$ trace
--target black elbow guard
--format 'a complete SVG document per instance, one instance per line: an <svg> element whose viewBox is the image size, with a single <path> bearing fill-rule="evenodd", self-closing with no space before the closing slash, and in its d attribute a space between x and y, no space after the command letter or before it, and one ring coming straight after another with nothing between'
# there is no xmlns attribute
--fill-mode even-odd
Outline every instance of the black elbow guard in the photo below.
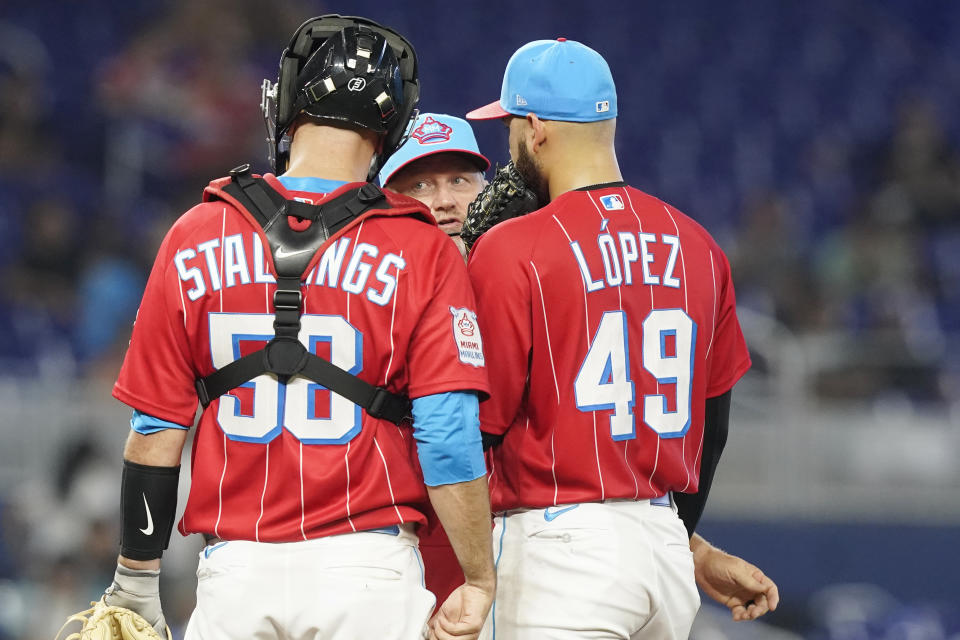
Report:
<svg viewBox="0 0 960 640"><path fill-rule="evenodd" d="M160 558L168 545L175 519L180 466L170 467L148 466L124 460L121 490L121 553L124 557L136 560L149 560Z"/></svg>

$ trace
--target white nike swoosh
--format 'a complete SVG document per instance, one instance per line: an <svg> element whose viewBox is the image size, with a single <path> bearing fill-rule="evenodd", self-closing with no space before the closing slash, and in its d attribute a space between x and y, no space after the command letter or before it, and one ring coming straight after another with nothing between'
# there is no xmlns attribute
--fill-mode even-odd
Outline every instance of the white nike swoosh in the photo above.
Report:
<svg viewBox="0 0 960 640"><path fill-rule="evenodd" d="M310 248L306 249L294 251L288 251L283 247L278 247L274 254L278 258L283 258L292 256L307 252L312 251Z"/></svg>
<svg viewBox="0 0 960 640"><path fill-rule="evenodd" d="M154 532L154 527L151 512L146 499L145 494L142 493L147 519L147 526L139 530L145 535L150 535Z"/></svg>

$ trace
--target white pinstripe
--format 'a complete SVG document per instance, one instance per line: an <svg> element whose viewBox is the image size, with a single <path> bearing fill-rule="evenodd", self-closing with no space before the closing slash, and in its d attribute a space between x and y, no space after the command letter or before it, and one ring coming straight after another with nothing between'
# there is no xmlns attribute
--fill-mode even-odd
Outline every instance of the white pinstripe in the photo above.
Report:
<svg viewBox="0 0 960 640"><path fill-rule="evenodd" d="M599 448L597 438L597 428L596 411L591 412L593 423L593 434L596 462L601 491L601 500L605 499L605 488L603 480L602 469L599 458ZM590 338L589 315L588 303L586 285L581 277L580 281L583 293L584 307L584 319L585 335L587 350L589 352L591 345ZM572 238L554 213L552 217L557 223L568 240L568 242L572 242ZM604 219L601 213L599 218ZM558 403L559 401L559 389L558 391ZM587 194L589 199L589 191Z"/></svg>
<svg viewBox="0 0 960 640"><path fill-rule="evenodd" d="M688 314L689 308L687 282L682 244L679 237L679 229L675 219L668 207L664 204L664 209L673 223L675 229L678 245L678 252L682 270L683 278L682 285L684 293L684 312ZM686 482L681 492L685 491L688 487L690 483L690 470L685 457L686 433L682 438L682 445L681 458L686 474ZM701 448L703 439L703 431L701 428ZM695 352L695 345L692 346Z"/></svg>
<svg viewBox="0 0 960 640"><path fill-rule="evenodd" d="M184 284L182 280L178 280L178 288L180 297L181 307L183 314L183 324L186 331L187 328L187 312L183 292L183 286ZM178 528L182 535L186 528L185 519L185 513L178 527Z"/></svg>
<svg viewBox="0 0 960 640"><path fill-rule="evenodd" d="M227 210L225 205L222 210L221 228L220 249L221 255L218 279L220 283L219 298L220 312L223 313L223 299L224 283L223 279L224 265L224 252L223 247L225 236L225 226ZM222 489L227 467L227 437L225 433L223 435L223 448L224 456L223 467L218 487L218 514L214 529L214 534L219 537L219 526L222 514L223 494Z"/></svg>
<svg viewBox="0 0 960 640"><path fill-rule="evenodd" d="M350 506L350 469L348 457L351 444L352 443L348 441L344 458L346 469L347 482L346 489L346 503L347 519L353 531L356 532L356 528L352 522Z"/></svg>
<svg viewBox="0 0 960 640"><path fill-rule="evenodd" d="M555 385L555 389L558 407L560 402L559 388L551 342L551 340L545 307L545 300L540 279L539 274L534 263L531 260L529 263L534 272L541 300L541 305L546 332L547 340L548 353L550 360L553 377ZM554 505L556 503L558 492L558 487L555 470L556 458L553 443L555 433L555 429L551 431L551 444L552 462L551 466L555 488L554 499Z"/></svg>
<svg viewBox="0 0 960 640"><path fill-rule="evenodd" d="M634 500L638 499L639 495L639 488L638 479L632 467L628 461L627 452L629 440L624 440L624 459L625 465L630 471L634 481L635 487L635 493Z"/></svg>
<svg viewBox="0 0 960 640"><path fill-rule="evenodd" d="M184 328L187 329L187 312L183 292L183 281L179 279L178 283L178 287L180 296L181 307L183 312L183 320Z"/></svg>
<svg viewBox="0 0 960 640"><path fill-rule="evenodd" d="M625 465L630 472L633 478L635 486L635 494L634 499L639 498L639 485L637 476L632 465L629 464L627 455L628 451L629 440L623 440L624 448L624 459ZM630 206L631 211L637 220L638 224L638 228L642 233L642 223L633 206L626 188L622 187L624 195ZM618 293L620 309L623 310L622 297L622 286L618 286ZM652 285L650 286L651 298L651 308L652 306ZM637 421L636 416L634 412L634 425ZM624 279L626 278L626 273L623 273ZM626 263L624 267L626 270Z"/></svg>
<svg viewBox="0 0 960 640"><path fill-rule="evenodd" d="M221 519L223 498L222 487L227 467L227 438L225 433L222 434L223 440L223 446L224 458L222 471L218 489L218 514L214 529L214 534L219 537L219 524Z"/></svg>
<svg viewBox="0 0 960 640"><path fill-rule="evenodd" d="M624 456L625 465L632 477L635 485L635 494L634 499L638 499L639 491L638 479L632 465L629 464L627 457L627 452L629 440L623 440ZM618 299L618 308L623 312L622 288L623 278L617 287ZM587 193L602 219L605 219L597 204L593 199L591 194L588 191ZM639 218L634 210L633 212L638 221L638 226L640 223ZM636 428L636 415L634 412L634 424ZM594 422L596 422L595 418L596 414L594 412ZM652 293L652 285L651 287L651 295ZM596 438L596 430L595 432L595 440ZM626 192L625 188L622 189Z"/></svg>
<svg viewBox="0 0 960 640"><path fill-rule="evenodd" d="M353 240L355 248L360 242L360 236L365 220L361 220L361 221L357 226L356 234ZM349 323L350 321L350 309L351 295L345 291L343 292L346 296L346 318Z"/></svg>
<svg viewBox="0 0 960 640"><path fill-rule="evenodd" d="M399 273L400 269L399 265L396 265L396 277L397 283L393 295L393 300L391 313L390 330L390 357L384 375L383 386L386 386L389 376L389 372L391 367L395 349L394 336L394 325L397 300L399 296L399 290L400 278ZM402 261L403 257L403 251L401 250L399 257Z"/></svg>
<svg viewBox="0 0 960 640"><path fill-rule="evenodd" d="M557 401L558 405L560 401L559 388L552 349L549 328L545 308L545 300L543 294L542 287L538 271L534 263L530 261L531 268L532 268L537 282L538 290L540 295L544 321L547 334L547 343L555 387Z"/></svg>
<svg viewBox="0 0 960 640"><path fill-rule="evenodd" d="M660 443L661 439L659 437L655 439L657 444L656 448L655 457L653 468L648 479L648 485L651 491L655 491L652 480L656 471L659 460L659 455Z"/></svg>
<svg viewBox="0 0 960 640"><path fill-rule="evenodd" d="M383 386L386 387L389 378L389 374L395 353L394 331L393 333L397 301L399 296L400 276L400 266L395 264L396 270L396 285L394 290L391 314L390 333L390 344L391 352L384 376ZM396 424L396 428L402 439L406 438L403 428ZM399 257L402 261L403 258L403 251L401 249Z"/></svg>
<svg viewBox="0 0 960 640"><path fill-rule="evenodd" d="M679 238L679 231L678 226L672 214L665 205L664 208L673 223L678 241L678 250L683 276L684 306L684 311L688 313L689 309L688 296L688 291L685 267L685 261L683 253L683 248Z"/></svg>
<svg viewBox="0 0 960 640"><path fill-rule="evenodd" d="M222 223L220 243L220 265L218 278L220 283L220 312L223 312L223 299L225 284L223 277L224 273L224 259L225 253L224 249L225 235L226 207L224 207L222 214Z"/></svg>
<svg viewBox="0 0 960 640"><path fill-rule="evenodd" d="M595 452L595 456L600 484L601 492L601 501L605 499L605 489L599 455L599 450L597 430L597 414L595 410L591 412L593 424L593 436ZM591 347L589 321L589 316L588 299L586 293L586 286L581 280L584 298L585 328L587 348L588 353ZM587 194L588 198L594 206L601 220L605 218L588 190Z"/></svg>
<svg viewBox="0 0 960 640"><path fill-rule="evenodd" d="M621 284L617 284L618 302L618 306L619 310L623 311L622 294L622 288L623 278L621 278ZM588 190L587 194L602 220L609 219L604 216L596 202L592 197L591 193Z"/></svg>
<svg viewBox="0 0 960 640"><path fill-rule="evenodd" d="M348 446L344 456L347 478L347 515L348 521L353 531L357 531L351 519L349 503L350 499L349 489L350 479L350 475L349 462L347 456L349 452L350 443L348 441ZM346 298L346 317L348 324L350 321L350 306L351 296L348 292L344 291ZM357 230L353 240L355 247L359 240L359 235L364 221L361 221L357 227ZM391 341L392 339L392 325L391 327ZM328 393L332 394L333 390ZM389 475L388 480L389 483Z"/></svg>
<svg viewBox="0 0 960 640"><path fill-rule="evenodd" d="M716 330L716 279L714 267L714 262L712 250L709 251L711 264L711 268L713 291L713 326L710 341L705 356L704 363L709 355L710 349L712 348L713 336ZM697 465L701 459L705 434L705 429L702 429L700 441L697 453L694 460L694 468L697 468Z"/></svg>
<svg viewBox="0 0 960 640"><path fill-rule="evenodd" d="M596 411L592 411L593 425L593 435L595 451L595 456L598 472L598 477L600 482L601 494L601 501L605 500L605 488L602 473L602 469L599 458L599 451L597 431L597 424Z"/></svg>
<svg viewBox="0 0 960 640"><path fill-rule="evenodd" d="M387 463L377 440L374 436L373 441L382 461L384 468L391 500L397 515L402 524L404 520L396 504L389 473Z"/></svg>
<svg viewBox="0 0 960 640"><path fill-rule="evenodd" d="M555 443L556 425L555 428L551 430L551 437L550 441L551 447L551 456L552 460L551 467L552 476L555 488L553 502L554 506L558 504L558 485L555 468L556 464Z"/></svg>
<svg viewBox="0 0 960 640"><path fill-rule="evenodd" d="M304 529L305 513L304 488L303 477L303 457L302 453L303 449L303 444L301 440L299 443L299 469L300 491L301 513L300 529L303 539L308 540Z"/></svg>
<svg viewBox="0 0 960 640"><path fill-rule="evenodd" d="M648 481L649 488L654 491L652 480L656 472L659 460L660 439L659 436L656 440L655 460ZM639 231L643 233L642 222L632 203L628 189L623 188L624 194L630 207L631 211L637 219ZM651 310L655 309L653 285L648 285L650 293L651 305ZM656 391L659 395L659 383L655 378Z"/></svg>
<svg viewBox="0 0 960 640"><path fill-rule="evenodd" d="M269 476L269 457L270 443L267 443L265 450L265 474L264 483L261 496L260 505L260 513L255 526L255 538L258 543L259 541L259 525L264 513L264 501L268 478Z"/></svg>
<svg viewBox="0 0 960 640"><path fill-rule="evenodd" d="M588 198L594 206L597 212L601 219L606 219L596 202L592 197L591 191L586 191Z"/></svg>
<svg viewBox="0 0 960 640"><path fill-rule="evenodd" d="M711 280L713 288L713 315L711 336L705 355L705 359L708 357L711 350L715 332L716 330L716 309L717 295L716 276L714 264L714 259L712 250L709 251L711 270Z"/></svg>
<svg viewBox="0 0 960 640"><path fill-rule="evenodd" d="M262 490L260 504L260 513L255 526L255 537L257 542L259 542L259 525L262 519L264 512L264 504L265 496L269 475L269 457L270 443L267 442L265 454L265 473L264 484ZM264 283L264 290L265 296L264 300L266 312L270 313L269 293L268 288L270 283Z"/></svg>

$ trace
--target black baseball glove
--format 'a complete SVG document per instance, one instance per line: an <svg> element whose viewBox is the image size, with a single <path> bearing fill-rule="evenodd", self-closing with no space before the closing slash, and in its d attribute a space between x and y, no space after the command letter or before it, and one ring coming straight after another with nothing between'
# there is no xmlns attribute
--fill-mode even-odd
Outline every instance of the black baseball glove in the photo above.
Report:
<svg viewBox="0 0 960 640"><path fill-rule="evenodd" d="M496 169L493 179L481 192L473 202L468 205L467 215L461 233L461 237L468 251L479 237L493 226L505 220L530 213L540 208L537 196L527 187L512 161Z"/></svg>

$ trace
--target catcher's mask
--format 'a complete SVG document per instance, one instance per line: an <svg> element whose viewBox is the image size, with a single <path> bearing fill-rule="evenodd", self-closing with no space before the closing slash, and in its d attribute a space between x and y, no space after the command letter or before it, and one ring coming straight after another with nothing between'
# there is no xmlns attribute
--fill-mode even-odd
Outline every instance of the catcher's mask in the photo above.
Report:
<svg viewBox="0 0 960 640"><path fill-rule="evenodd" d="M419 88L416 54L410 42L398 33L365 18L330 14L308 20L297 29L280 59L277 83L263 80L261 106L266 126L271 168L278 174L285 170L288 162L290 143L289 128L298 114L305 113L317 119L343 123L384 134L383 144L373 160L368 179L372 179L389 156L403 143L416 116Z"/></svg>

